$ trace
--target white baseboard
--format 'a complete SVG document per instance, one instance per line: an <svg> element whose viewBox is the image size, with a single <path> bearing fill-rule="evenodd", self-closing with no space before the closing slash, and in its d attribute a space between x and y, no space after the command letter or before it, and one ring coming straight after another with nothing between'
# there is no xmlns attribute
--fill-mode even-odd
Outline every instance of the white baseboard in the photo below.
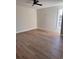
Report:
<svg viewBox="0 0 79 59"><path fill-rule="evenodd" d="M54 32L41 27L38 27L38 29L43 30L50 32Z"/></svg>
<svg viewBox="0 0 79 59"><path fill-rule="evenodd" d="M44 28L38 27L38 29L46 31L53 33L55 33L59 35L61 34L55 31L51 31Z"/></svg>
<svg viewBox="0 0 79 59"><path fill-rule="evenodd" d="M33 28L23 29L22 30L15 32L18 33L24 32L36 29L38 29L50 32L60 34L60 33L52 31L50 31L44 28L38 27L31 27Z"/></svg>
<svg viewBox="0 0 79 59"><path fill-rule="evenodd" d="M37 27L32 27L34 28L23 29L19 31L15 32L18 33L29 31L35 29L37 29Z"/></svg>

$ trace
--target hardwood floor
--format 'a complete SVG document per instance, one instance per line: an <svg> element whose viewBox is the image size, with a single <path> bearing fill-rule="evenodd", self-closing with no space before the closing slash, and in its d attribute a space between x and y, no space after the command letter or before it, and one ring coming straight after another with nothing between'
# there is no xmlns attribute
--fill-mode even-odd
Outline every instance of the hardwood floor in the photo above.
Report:
<svg viewBox="0 0 79 59"><path fill-rule="evenodd" d="M47 32L42 30L36 29L38 30L33 30L26 32L16 34L16 59L63 59L63 41L61 37L53 34L54 33Z"/></svg>

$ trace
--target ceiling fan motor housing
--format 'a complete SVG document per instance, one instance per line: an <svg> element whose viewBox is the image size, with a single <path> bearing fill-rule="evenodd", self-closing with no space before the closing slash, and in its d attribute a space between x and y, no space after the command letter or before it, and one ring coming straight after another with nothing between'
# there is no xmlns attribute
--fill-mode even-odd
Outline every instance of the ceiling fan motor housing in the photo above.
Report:
<svg viewBox="0 0 79 59"><path fill-rule="evenodd" d="M37 5L42 6L42 4L37 3L40 1L36 0L33 0L33 5L31 6Z"/></svg>

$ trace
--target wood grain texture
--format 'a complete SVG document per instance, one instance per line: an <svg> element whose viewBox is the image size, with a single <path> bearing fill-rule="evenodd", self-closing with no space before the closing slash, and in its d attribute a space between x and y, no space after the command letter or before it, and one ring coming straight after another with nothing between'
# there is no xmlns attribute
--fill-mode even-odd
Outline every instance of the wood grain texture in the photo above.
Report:
<svg viewBox="0 0 79 59"><path fill-rule="evenodd" d="M35 30L33 30L26 32L16 34L16 59L62 59L63 57L63 41L61 37L59 36L57 36L52 33L45 31L37 29Z"/></svg>

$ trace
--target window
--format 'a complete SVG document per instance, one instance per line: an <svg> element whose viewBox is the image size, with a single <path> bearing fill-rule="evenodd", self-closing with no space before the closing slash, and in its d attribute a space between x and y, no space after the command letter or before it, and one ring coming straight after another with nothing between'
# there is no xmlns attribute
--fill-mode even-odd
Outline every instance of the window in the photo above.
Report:
<svg viewBox="0 0 79 59"><path fill-rule="evenodd" d="M63 12L62 14L63 10L64 9L59 9L58 12L57 24L57 30L60 34L61 30L61 26L62 20L62 16Z"/></svg>

